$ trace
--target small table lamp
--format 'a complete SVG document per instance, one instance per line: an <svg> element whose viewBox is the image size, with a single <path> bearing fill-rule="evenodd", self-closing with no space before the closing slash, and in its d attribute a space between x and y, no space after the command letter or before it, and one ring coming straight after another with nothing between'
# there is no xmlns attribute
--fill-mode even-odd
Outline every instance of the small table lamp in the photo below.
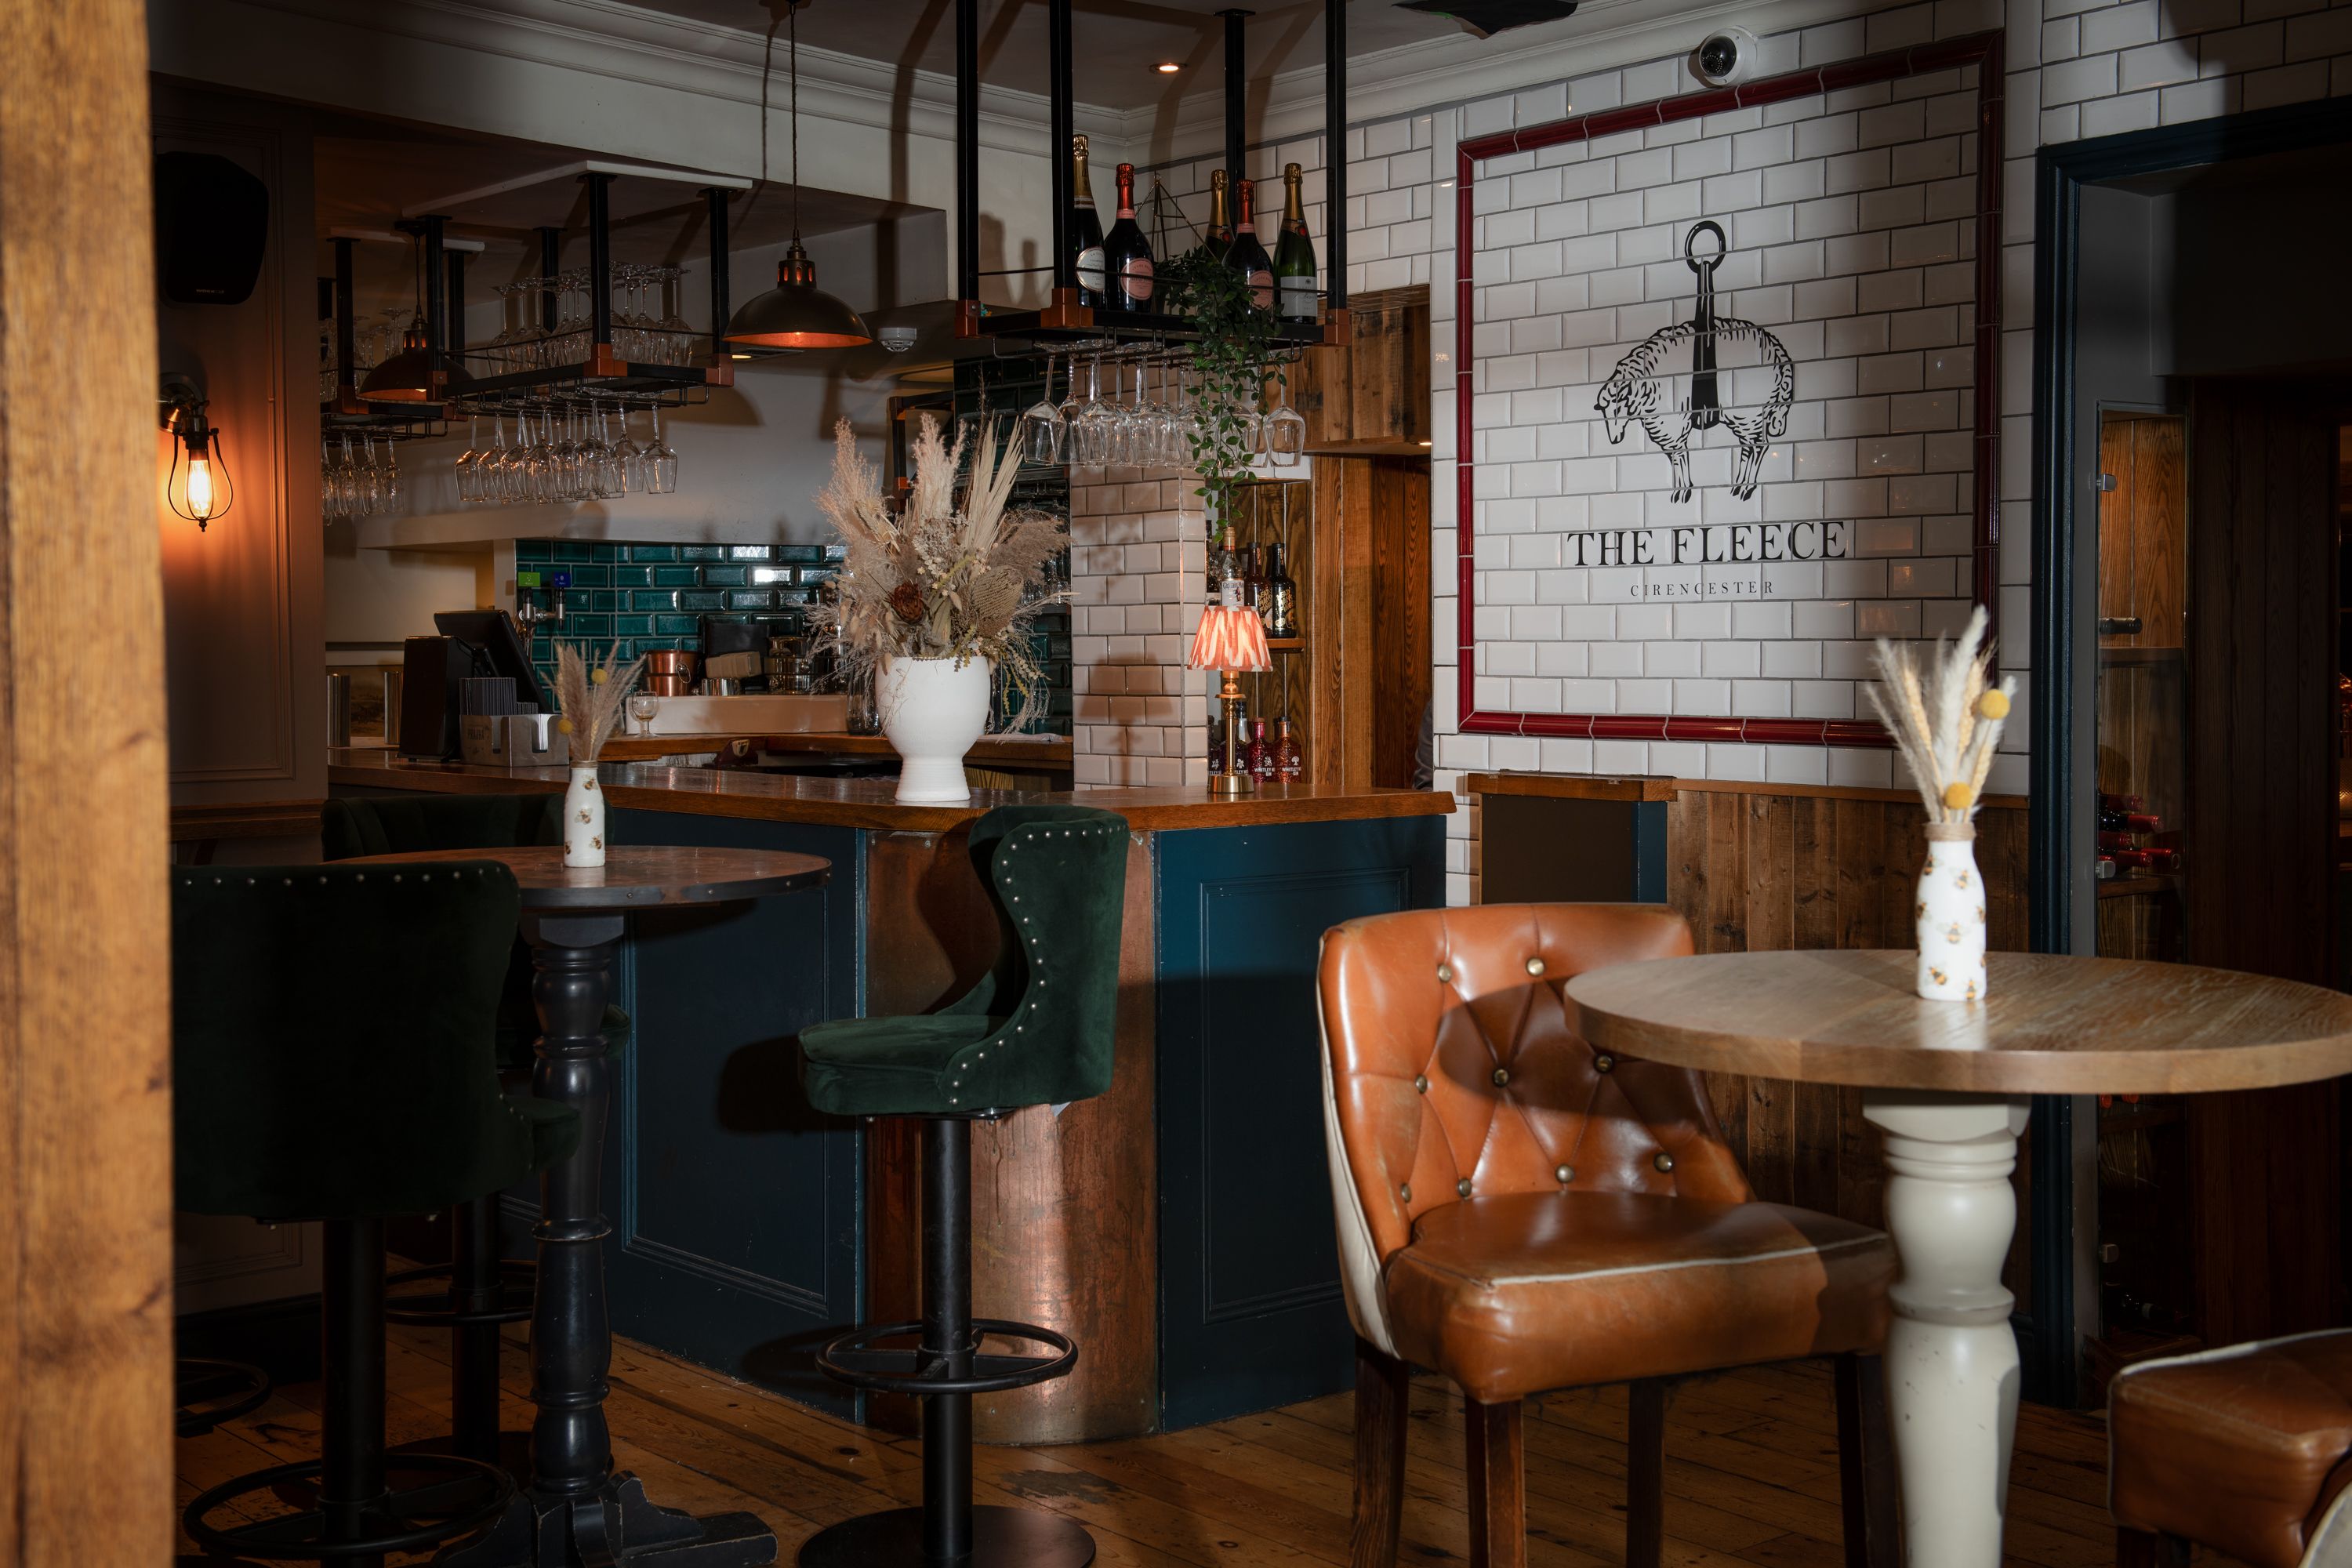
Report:
<svg viewBox="0 0 2352 1568"><path fill-rule="evenodd" d="M1237 714L1244 698L1235 676L1241 671L1262 672L1272 667L1262 621L1255 609L1231 605L1212 605L1205 607L1187 660L1189 668L1223 671L1223 685L1218 696L1225 710L1227 771L1211 776L1213 794L1236 795L1254 792L1254 781L1242 763Z"/></svg>

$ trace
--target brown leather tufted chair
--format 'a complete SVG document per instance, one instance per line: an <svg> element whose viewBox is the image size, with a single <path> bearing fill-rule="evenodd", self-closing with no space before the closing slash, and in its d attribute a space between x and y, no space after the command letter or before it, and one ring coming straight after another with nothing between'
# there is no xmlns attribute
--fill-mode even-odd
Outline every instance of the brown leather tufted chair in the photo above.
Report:
<svg viewBox="0 0 2352 1568"><path fill-rule="evenodd" d="M1354 1568L1393 1568L1398 1548L1409 1365L1438 1370L1465 1390L1473 1568L1518 1568L1526 1563L1521 1400L1555 1388L1630 1382L1628 1568L1655 1568L1663 1547L1663 1444L1666 1379L1746 1364L1835 1355L1848 1568L1895 1563L1895 1500L1878 1364L1895 1257L1884 1234L1818 1213L1757 1201L1717 1126L1697 1072L1599 1054L1578 1034L1563 985L1587 969L1690 953L1689 930L1670 910L1638 905L1499 905L1386 915L1341 924L1325 934L1318 983L1326 1058L1327 1130L1347 1300L1359 1339Z"/></svg>
<svg viewBox="0 0 2352 1568"><path fill-rule="evenodd" d="M2186 1568L2192 1541L2258 1568L2340 1568L2352 1559L2352 1331L2327 1330L2134 1364L2109 1384L2110 1509L2117 1523L2118 1568Z"/></svg>

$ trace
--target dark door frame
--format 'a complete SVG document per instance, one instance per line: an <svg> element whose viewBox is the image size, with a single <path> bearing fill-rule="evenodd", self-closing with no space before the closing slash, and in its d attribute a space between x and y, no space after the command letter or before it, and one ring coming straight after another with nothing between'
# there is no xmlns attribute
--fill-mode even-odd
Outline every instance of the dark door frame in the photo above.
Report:
<svg viewBox="0 0 2352 1568"><path fill-rule="evenodd" d="M2075 870L2092 843L2095 776L2078 753L2077 724L2088 716L2075 662L2084 651L2079 643L2074 425L2080 190L2088 184L2352 141L2352 100L2336 99L2043 147L2037 155L2035 224L2031 668L2034 676L2031 719L2029 863L2030 942L2033 952L2071 952L2077 895ZM2033 1105L2031 1165L2032 1301L2014 1319L2023 1354L2026 1395L2040 1402L2072 1405L2077 1394L2073 1100L2043 1095Z"/></svg>

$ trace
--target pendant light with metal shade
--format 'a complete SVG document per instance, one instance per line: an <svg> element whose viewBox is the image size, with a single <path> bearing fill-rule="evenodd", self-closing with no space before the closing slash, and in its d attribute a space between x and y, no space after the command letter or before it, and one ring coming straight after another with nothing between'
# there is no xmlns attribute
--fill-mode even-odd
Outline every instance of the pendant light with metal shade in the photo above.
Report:
<svg viewBox="0 0 2352 1568"><path fill-rule="evenodd" d="M815 269L801 241L798 216L796 11L806 0L786 0L790 47L793 239L779 267L778 286L747 302L733 313L724 336L729 343L751 348L794 350L857 347L870 342L873 337L857 313L843 300L817 288ZM762 182L765 178L767 65L763 56L762 95ZM773 26L768 39L772 50Z"/></svg>
<svg viewBox="0 0 2352 1568"><path fill-rule="evenodd" d="M383 402L428 402L436 400L437 393L432 355L425 322L420 262L412 271L419 293L412 323L403 336L401 348L369 371L358 388L359 396L363 400Z"/></svg>

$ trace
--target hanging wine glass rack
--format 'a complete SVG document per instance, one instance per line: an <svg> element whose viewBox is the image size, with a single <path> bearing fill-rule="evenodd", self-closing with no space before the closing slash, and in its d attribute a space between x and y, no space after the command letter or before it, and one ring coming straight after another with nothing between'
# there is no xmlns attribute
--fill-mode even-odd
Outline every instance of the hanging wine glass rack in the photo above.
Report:
<svg viewBox="0 0 2352 1568"><path fill-rule="evenodd" d="M575 178L585 190L587 268L567 274L560 264L562 228L540 226L541 274L531 281L540 302L540 342L551 362L519 364L512 341L469 348L464 341L465 251L479 246L446 238L447 216L436 212L414 213L395 226L421 241L425 331L436 396L421 405L372 401L359 395L351 325L351 240L337 238L337 386L321 409L328 428L404 437L446 434L449 416L488 415L519 403L601 398L640 407L677 407L706 401L710 388L733 384L733 353L722 338L730 317L727 257L728 198L750 184L742 179L589 160L518 182L426 204L452 207L499 198L522 186ZM611 185L620 177L699 184L707 206L711 327L707 333L686 329L675 315L652 324L614 315L615 267L612 256ZM574 285L585 295L585 314L567 321L558 309L563 289Z"/></svg>
<svg viewBox="0 0 2352 1568"><path fill-rule="evenodd" d="M1073 196L1069 153L1075 130L1071 0L1047 0L1053 280L1051 302L1041 310L1007 310L981 302L980 225L961 222L957 232L958 336L1007 338L1048 342L1154 342L1180 354L1201 335L1184 317L1088 307L1082 301L1067 229ZM1325 0L1325 150L1326 212L1331 215L1325 241L1327 287L1320 321L1277 321L1271 342L1277 350L1348 342L1346 221L1346 0ZM979 0L956 0L957 210L969 215L979 211ZM1245 100L1244 10L1220 12L1224 21L1224 163L1230 171L1244 170Z"/></svg>

